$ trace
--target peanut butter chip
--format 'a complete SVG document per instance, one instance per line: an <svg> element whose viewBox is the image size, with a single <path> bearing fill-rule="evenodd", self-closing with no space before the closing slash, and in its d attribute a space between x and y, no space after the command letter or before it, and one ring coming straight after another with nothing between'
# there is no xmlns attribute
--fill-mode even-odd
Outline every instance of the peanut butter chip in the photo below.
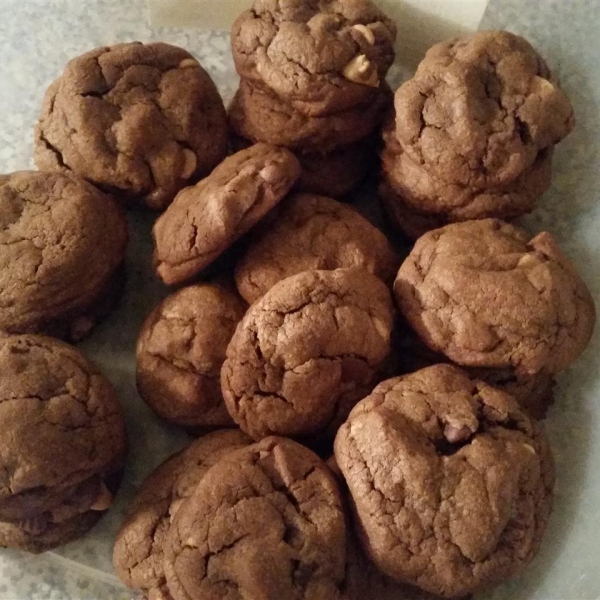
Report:
<svg viewBox="0 0 600 600"><path fill-rule="evenodd" d="M194 59L190 58L185 58L187 59L182 60L179 65L179 68L183 68L198 67L199 63Z"/></svg>
<svg viewBox="0 0 600 600"><path fill-rule="evenodd" d="M343 74L345 78L356 83L373 87L379 87L379 82L378 75L376 70L368 59L363 53L353 58L346 66L343 71Z"/></svg>
<svg viewBox="0 0 600 600"><path fill-rule="evenodd" d="M539 265L541 261L533 254L525 254L519 259L518 263L518 267L525 268L530 268Z"/></svg>
<svg viewBox="0 0 600 600"><path fill-rule="evenodd" d="M267 182L272 183L276 182L279 176L279 171L278 167L272 164L267 164L260 172L260 176L263 180Z"/></svg>
<svg viewBox="0 0 600 600"><path fill-rule="evenodd" d="M183 172L182 170L181 177L182 179L186 179L190 178L193 174L197 167L197 159L195 154L192 150L185 148L187 149L183 149L184 161Z"/></svg>
<svg viewBox="0 0 600 600"><path fill-rule="evenodd" d="M473 432L466 426L458 427L451 425L447 425L444 431L444 435L449 443L455 443L463 441L467 439Z"/></svg>
<svg viewBox="0 0 600 600"><path fill-rule="evenodd" d="M90 510L102 512L108 510L112 504L113 500L113 496L106 486L104 482L102 482L100 491L94 503L90 506Z"/></svg>
<svg viewBox="0 0 600 600"><path fill-rule="evenodd" d="M365 39L370 45L374 45L375 41L375 37L373 31L367 26L363 24L358 24L353 26L353 29L359 32Z"/></svg>

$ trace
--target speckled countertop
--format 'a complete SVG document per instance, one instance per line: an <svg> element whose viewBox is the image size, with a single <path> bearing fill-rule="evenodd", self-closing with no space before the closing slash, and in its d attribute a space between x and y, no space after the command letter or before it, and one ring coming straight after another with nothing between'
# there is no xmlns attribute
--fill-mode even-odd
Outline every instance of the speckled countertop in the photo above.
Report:
<svg viewBox="0 0 600 600"><path fill-rule="evenodd" d="M192 51L211 74L227 100L237 85L226 34L194 30L154 29L148 27L145 0L0 0L0 173L32 167L32 131L46 86L59 74L67 60L95 46L134 40L171 42ZM577 129L556 151L554 185L526 224L534 230L550 229L580 269L598 302L600 295L600 40L597 17L600 12L600 0L540 0L536 2L517 0L491 0L482 27L508 29L528 37L547 59L573 101L578 119ZM10 550L0 550L0 600L79 600L131 598L131 594L119 585L110 567L111 542L125 503L145 473L185 441L185 437L159 424L137 398L132 378L134 341L142 317L164 292L148 278L149 235L150 217L141 215L130 216L133 237L127 291L118 315L111 317L84 347L115 383L125 404L131 441L130 465L125 488L114 510L90 536L55 553L33 558ZM597 330L590 348L574 367L560 377L556 403L547 422L555 451L558 469L556 506L541 553L524 576L484 597L489 600L600 600L600 401L600 336Z"/></svg>

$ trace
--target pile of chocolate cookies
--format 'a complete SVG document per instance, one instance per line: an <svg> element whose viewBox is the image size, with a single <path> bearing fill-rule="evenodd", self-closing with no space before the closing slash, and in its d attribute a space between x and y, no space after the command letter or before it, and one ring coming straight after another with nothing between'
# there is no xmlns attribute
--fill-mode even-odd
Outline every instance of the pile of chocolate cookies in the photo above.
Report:
<svg viewBox="0 0 600 600"><path fill-rule="evenodd" d="M139 489L114 544L114 567L123 582L153 600L331 600L461 598L521 572L538 552L552 506L554 475L552 455L541 422L551 402L554 377L582 354L594 329L596 308L584 283L548 232L532 236L508 221L528 211L550 183L552 147L574 127L572 108L542 59L525 40L505 32L483 32L433 47L412 79L396 92L394 117L385 76L394 59L395 25L368 0L259 0L233 24L232 47L242 82L228 114L208 74L187 51L164 44L127 44L97 49L71 61L48 91L36 133L36 171L0 176L0 411L4 425L0 437L0 544L40 552L84 534L110 505L122 472L126 447L124 422L112 387L78 350L42 333L72 341L83 339L118 300L128 228L120 204L161 210L153 228L155 275L176 290L147 316L137 342L137 390L157 416L198 438L155 470ZM330 197L344 195L368 173L378 173L375 148L382 139L380 196L396 230L388 237L351 205ZM403 262L398 252L407 237L416 241Z"/></svg>
<svg viewBox="0 0 600 600"><path fill-rule="evenodd" d="M530 212L538 199L550 187L553 146L566 136L574 126L573 108L542 58L524 38L500 31L483 31L463 39L454 39L436 45L429 50L412 78L401 86L395 95L395 119L390 119L385 128L380 195L389 218L411 239L416 239L427 231L450 223L474 219L495 218L510 220Z"/></svg>
<svg viewBox="0 0 600 600"><path fill-rule="evenodd" d="M289 148L296 154L303 168L297 187L301 191L341 198L361 184L374 163L375 144L379 128L392 105L392 92L384 79L395 58L396 25L371 2L297 2L281 3L274 0L256 1L234 22L231 35L233 58L242 81L229 109L229 118L232 130L239 138L235 144L265 142Z"/></svg>

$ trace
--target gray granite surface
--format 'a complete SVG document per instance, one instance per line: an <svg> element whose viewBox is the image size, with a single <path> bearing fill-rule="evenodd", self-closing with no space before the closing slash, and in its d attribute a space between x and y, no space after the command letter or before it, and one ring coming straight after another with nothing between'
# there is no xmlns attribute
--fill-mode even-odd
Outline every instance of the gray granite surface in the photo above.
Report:
<svg viewBox="0 0 600 600"><path fill-rule="evenodd" d="M46 86L57 76L68 59L94 46L133 40L170 42L191 50L213 76L225 98L230 98L236 82L226 34L168 29L152 30L148 25L144 0L0 0L0 173L32 167L32 130ZM134 338L145 313L165 292L151 278L148 267L151 217L137 214L130 217L133 237L129 259L129 282L120 310L83 346L115 383L126 407L132 449L125 487L113 512L89 537L43 557L31 557L9 550L0 550L0 600L85 600L132 597L117 582L110 565L111 543L124 506L147 471L185 442L185 436L158 423L137 397L132 379ZM598 24L600 0L554 1L492 0L482 24L487 28L504 28L527 36L548 59L575 104L579 127L556 151L554 186L526 224L533 230L550 229L581 270L597 300L600 296L600 32ZM557 403L547 422L556 454L559 477L555 510L542 551L525 575L484 597L496 600L589 600L600 599L600 470L595 463L600 462L600 342L598 332L584 357L559 379ZM395 70L395 79L402 77L402 69Z"/></svg>

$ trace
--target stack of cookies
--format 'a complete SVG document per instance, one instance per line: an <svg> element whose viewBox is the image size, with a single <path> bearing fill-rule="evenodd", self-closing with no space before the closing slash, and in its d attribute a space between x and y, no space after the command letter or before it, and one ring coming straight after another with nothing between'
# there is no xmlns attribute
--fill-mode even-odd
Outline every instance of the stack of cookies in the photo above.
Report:
<svg viewBox="0 0 600 600"><path fill-rule="evenodd" d="M35 335L0 336L0 417L2 424L0 435L0 450L2 474L0 482L0 546L17 548L33 552L42 552L76 539L92 528L111 506L113 497L120 483L126 452L126 440L124 420L113 387L82 354L72 347L51 338Z"/></svg>
<svg viewBox="0 0 600 600"><path fill-rule="evenodd" d="M525 39L503 31L483 31L468 37L437 44L429 50L413 78L401 86L395 95L395 119L387 124L384 132L383 169L380 197L391 221L411 239L416 239L425 232L448 223L490 217L511 220L531 211L536 201L550 187L552 149L574 126L573 109L544 61Z"/></svg>
<svg viewBox="0 0 600 600"><path fill-rule="evenodd" d="M242 80L229 112L231 128L243 140L271 143L289 148L297 155L302 166L302 175L298 184L299 190L337 197L342 196L354 188L364 179L373 158L373 133L377 131L391 105L392 94L384 79L394 60L396 25L368 0L308 2L299 0L283 3L272 0L258 0L234 22L231 37L234 61Z"/></svg>

